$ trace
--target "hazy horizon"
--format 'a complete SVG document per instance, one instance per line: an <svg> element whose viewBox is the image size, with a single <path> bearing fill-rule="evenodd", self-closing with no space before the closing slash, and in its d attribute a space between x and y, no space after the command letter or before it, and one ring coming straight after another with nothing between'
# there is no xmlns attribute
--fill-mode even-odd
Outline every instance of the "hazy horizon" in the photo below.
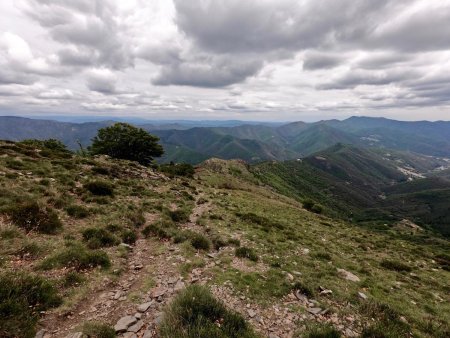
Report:
<svg viewBox="0 0 450 338"><path fill-rule="evenodd" d="M237 122L257 124L257 123L278 124L282 124L298 122L312 123L324 121L335 120L343 121L355 117L379 119L378 118L402 122L450 122L450 120L429 120L425 119L411 120L404 120L396 119L380 116L356 116L354 115L350 116L322 119L283 120L260 120L228 119L224 118L210 119L194 118L190 119L186 118L157 118L142 116L110 115L75 115L65 114L43 115L37 115L33 114L29 115L6 115L0 115L0 117L18 117L45 120L52 120L62 122L96 122L114 120L121 122L122 121L162 122L166 123L179 122Z"/></svg>

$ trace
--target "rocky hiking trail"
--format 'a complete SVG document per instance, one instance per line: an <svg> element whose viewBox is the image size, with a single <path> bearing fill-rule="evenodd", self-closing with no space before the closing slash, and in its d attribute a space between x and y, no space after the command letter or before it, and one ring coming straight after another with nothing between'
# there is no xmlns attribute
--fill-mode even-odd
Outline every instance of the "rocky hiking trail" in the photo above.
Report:
<svg viewBox="0 0 450 338"><path fill-rule="evenodd" d="M190 263L182 254L179 246L170 242L151 239L139 238L133 246L123 245L130 251L127 257L126 268L117 280L105 277L95 289L88 292L71 310L47 315L41 322L41 328L35 338L83 338L80 328L84 322L95 321L108 323L114 327L119 337L134 338L143 338L158 337L158 325L162 321L164 308L180 290L191 283L206 284L213 278L208 270L214 267L220 267L219 255L229 255L232 259L231 266L239 271L264 273L269 267L261 262L251 265L239 258L235 257L232 247L221 248L218 252L207 253L199 251L195 255L205 260L205 266L201 268L194 268L185 279L181 274L179 267L184 263ZM222 285L208 284L215 297L223 301L227 307L242 314L262 336L272 338L291 338L304 321L329 322L343 331L346 337L357 337L353 324L356 320L351 317L342 320L335 314L330 314L327 309L320 308L317 301L308 298L296 290L281 299L266 306L253 302L245 296L236 292L231 282L227 281ZM201 194L198 198L187 223L181 224L182 228L201 233L203 229L196 221L211 209L211 202L198 204ZM150 279L152 284L148 291L141 292ZM304 314L299 314L298 307L304 308ZM286 278L293 281L294 277L287 273ZM326 295L330 290L323 289L321 295Z"/></svg>

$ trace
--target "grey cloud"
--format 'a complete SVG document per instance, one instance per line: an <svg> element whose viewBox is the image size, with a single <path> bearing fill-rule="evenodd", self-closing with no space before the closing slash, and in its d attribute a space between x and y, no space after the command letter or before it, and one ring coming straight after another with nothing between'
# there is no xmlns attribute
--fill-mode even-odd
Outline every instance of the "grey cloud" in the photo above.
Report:
<svg viewBox="0 0 450 338"><path fill-rule="evenodd" d="M264 52L280 49L297 50L324 45L333 44L336 39L347 40L361 38L366 35L368 30L364 24L364 18L376 15L383 10L388 1L384 0L375 2L362 1L340 0L327 2L315 1L308 1L300 2L292 0L266 1L250 1L230 0L225 4L219 0L191 1L175 0L178 26L202 48L216 52Z"/></svg>
<svg viewBox="0 0 450 338"><path fill-rule="evenodd" d="M179 63L181 62L181 47L169 41L164 44L160 43L152 43L141 46L136 50L135 54L136 56L154 63L162 65L167 65Z"/></svg>
<svg viewBox="0 0 450 338"><path fill-rule="evenodd" d="M14 72L10 70L0 67L0 85L9 84L15 84L28 85L33 83L36 82L37 78L35 76L29 75L23 72Z"/></svg>
<svg viewBox="0 0 450 338"><path fill-rule="evenodd" d="M105 94L112 94L116 92L116 78L114 74L110 70L106 69L95 69L88 73L87 80L87 86L90 90Z"/></svg>
<svg viewBox="0 0 450 338"><path fill-rule="evenodd" d="M357 66L361 68L368 69L376 69L392 67L412 60L414 56L407 54L402 54L390 52L386 52L376 53L376 52L368 55L358 62Z"/></svg>
<svg viewBox="0 0 450 338"><path fill-rule="evenodd" d="M376 47L387 48L395 50L406 51L443 50L450 48L450 5L443 0L440 7L434 3L418 2L411 5L409 12L405 12L401 15L393 16L383 24L381 24L374 30L370 36L367 44ZM423 5L420 9L414 10L413 5ZM402 9L408 9L408 5L407 7Z"/></svg>
<svg viewBox="0 0 450 338"><path fill-rule="evenodd" d="M420 73L409 69L401 70L379 71L370 71L359 69L351 69L346 73L331 81L317 86L318 89L328 90L333 89L352 89L360 85L385 85L393 83L397 83L420 76Z"/></svg>
<svg viewBox="0 0 450 338"><path fill-rule="evenodd" d="M231 57L212 57L204 56L197 59L165 66L160 73L153 81L154 84L161 85L175 85L205 87L222 87L243 81L250 76L256 74L262 66L262 62L255 60L241 60Z"/></svg>
<svg viewBox="0 0 450 338"><path fill-rule="evenodd" d="M337 66L345 62L346 58L341 55L323 53L318 53L310 52L305 55L303 66L304 70L312 70L332 68Z"/></svg>
<svg viewBox="0 0 450 338"><path fill-rule="evenodd" d="M33 0L27 13L41 25L47 28L51 37L56 41L69 45L71 49L63 48L60 52L61 61L67 61L70 66L77 63L86 64L89 59L91 65L106 66L117 69L133 66L133 60L122 28L115 19L117 15L113 0L102 1L98 0L74 2L70 1L52 0L39 1Z"/></svg>

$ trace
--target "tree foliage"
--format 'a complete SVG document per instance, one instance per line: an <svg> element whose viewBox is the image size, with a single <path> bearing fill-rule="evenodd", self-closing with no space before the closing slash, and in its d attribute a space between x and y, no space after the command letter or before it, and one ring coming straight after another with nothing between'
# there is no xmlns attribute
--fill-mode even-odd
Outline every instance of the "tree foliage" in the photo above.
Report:
<svg viewBox="0 0 450 338"><path fill-rule="evenodd" d="M150 134L141 128L137 128L129 124L123 123L117 123L112 126L100 129L96 137L92 140L93 142L89 149L92 154L105 154L115 158L131 160L136 161L143 165L147 165L151 163L154 157L160 157L164 152L162 146L158 144L159 138Z"/></svg>

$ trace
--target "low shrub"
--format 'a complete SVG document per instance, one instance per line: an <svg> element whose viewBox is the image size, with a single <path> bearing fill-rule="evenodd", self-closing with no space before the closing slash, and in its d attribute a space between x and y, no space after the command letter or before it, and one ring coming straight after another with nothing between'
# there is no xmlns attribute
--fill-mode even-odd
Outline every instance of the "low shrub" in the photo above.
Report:
<svg viewBox="0 0 450 338"><path fill-rule="evenodd" d="M183 222L187 222L189 219L189 212L185 211L187 210L180 209L179 209L172 211L168 211L168 214L171 219L175 222L181 223Z"/></svg>
<svg viewBox="0 0 450 338"><path fill-rule="evenodd" d="M154 236L161 239L171 239L175 233L176 232L176 228L174 227L173 223L167 222L163 222L159 224L155 223L148 225L143 229L142 234L146 237Z"/></svg>
<svg viewBox="0 0 450 338"><path fill-rule="evenodd" d="M51 234L55 233L58 229L62 227L62 224L54 210L48 207L44 208L40 207L37 202L30 201L17 204L8 209L7 213L10 217L12 222L19 227L23 228L27 232L34 230L42 233Z"/></svg>
<svg viewBox="0 0 450 338"><path fill-rule="evenodd" d="M120 242L119 241L116 236L111 233L107 230L103 228L98 228L92 227L86 229L82 232L83 238L88 244L88 248L95 249L102 247L108 247L116 245Z"/></svg>
<svg viewBox="0 0 450 338"><path fill-rule="evenodd" d="M213 236L211 240L214 248L216 250L218 250L223 247L226 247L228 243L222 238L219 236Z"/></svg>
<svg viewBox="0 0 450 338"><path fill-rule="evenodd" d="M91 171L95 174L104 175L108 176L110 173L110 169L107 167L97 166L95 166L91 168Z"/></svg>
<svg viewBox="0 0 450 338"><path fill-rule="evenodd" d="M136 210L138 211L131 212L126 215L128 216L126 216L130 224L131 225L137 228L145 224L146 220L143 214L143 211L141 210Z"/></svg>
<svg viewBox="0 0 450 338"><path fill-rule="evenodd" d="M112 196L114 193L114 189L111 183L104 181L97 180L95 181L91 181L85 184L84 188L94 195L99 196Z"/></svg>
<svg viewBox="0 0 450 338"><path fill-rule="evenodd" d="M312 256L321 260L330 261L332 260L332 256L327 252L323 251L321 251L313 254Z"/></svg>
<svg viewBox="0 0 450 338"><path fill-rule="evenodd" d="M116 337L116 333L114 329L115 328L113 328L107 324L99 322L88 322L83 325L82 329L82 333L90 338L114 338Z"/></svg>
<svg viewBox="0 0 450 338"><path fill-rule="evenodd" d="M20 337L31 338L35 336L35 326L39 318L39 313L48 309L59 306L62 301L52 283L39 276L33 275L13 273L2 273L0 276L0 336L6 338Z"/></svg>
<svg viewBox="0 0 450 338"><path fill-rule="evenodd" d="M273 228L276 228L281 230L285 228L285 226L279 222L273 221L265 217L252 213L236 213L236 215L244 221L252 223L258 225L265 231L269 231Z"/></svg>
<svg viewBox="0 0 450 338"><path fill-rule="evenodd" d="M85 278L79 273L75 271L71 271L67 273L66 273L62 280L62 285L67 288L77 286L82 284L85 280Z"/></svg>
<svg viewBox="0 0 450 338"><path fill-rule="evenodd" d="M320 214L323 212L323 207L319 204L310 199L306 199L302 201L303 207L303 208L307 210L315 213Z"/></svg>
<svg viewBox="0 0 450 338"><path fill-rule="evenodd" d="M380 266L389 270L400 272L405 271L405 272L409 272L412 271L412 267L399 261L385 259L381 261Z"/></svg>
<svg viewBox="0 0 450 338"><path fill-rule="evenodd" d="M37 242L29 240L24 243L20 248L17 253L18 254L23 258L29 257L30 258L35 258L39 256L43 251L43 249Z"/></svg>
<svg viewBox="0 0 450 338"><path fill-rule="evenodd" d="M191 244L195 249L200 250L208 251L210 249L211 245L211 243L209 239L203 235L202 234L194 233L190 239Z"/></svg>
<svg viewBox="0 0 450 338"><path fill-rule="evenodd" d="M200 337L237 338L254 338L258 337L240 314L227 309L222 302L214 298L206 288L196 285L191 285L179 294L171 304L165 313L160 328L160 334L162 338L196 338Z"/></svg>
<svg viewBox="0 0 450 338"><path fill-rule="evenodd" d="M128 244L132 245L136 242L137 238L137 234L133 231L128 229L126 229L121 232L121 236L122 242Z"/></svg>
<svg viewBox="0 0 450 338"><path fill-rule="evenodd" d="M244 247L240 247L235 249L235 256L238 257L242 258L246 258L252 261L257 262L259 259L257 255L253 249L252 248Z"/></svg>
<svg viewBox="0 0 450 338"><path fill-rule="evenodd" d="M70 205L65 209L68 215L72 217L80 219L85 218L89 216L89 209L79 205Z"/></svg>
<svg viewBox="0 0 450 338"><path fill-rule="evenodd" d="M228 244L232 245L236 247L239 247L241 244L239 239L230 238L228 241Z"/></svg>
<svg viewBox="0 0 450 338"><path fill-rule="evenodd" d="M161 165L159 169L159 170L165 174L169 177L179 176L192 178L195 172L195 171L194 167L190 164L184 163L172 164Z"/></svg>
<svg viewBox="0 0 450 338"><path fill-rule="evenodd" d="M90 250L79 244L70 244L70 245L46 259L39 265L41 269L48 270L55 268L73 268L77 270L81 270L93 268L99 266L107 269L111 264L107 254L101 250Z"/></svg>

